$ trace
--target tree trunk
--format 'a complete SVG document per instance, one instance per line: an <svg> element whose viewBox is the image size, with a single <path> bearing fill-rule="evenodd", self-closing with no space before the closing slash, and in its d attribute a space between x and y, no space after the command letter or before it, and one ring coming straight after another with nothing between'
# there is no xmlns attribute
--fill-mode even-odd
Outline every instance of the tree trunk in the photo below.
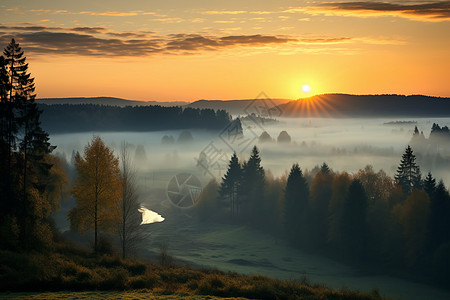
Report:
<svg viewBox="0 0 450 300"><path fill-rule="evenodd" d="M98 209L97 195L96 195L94 213L94 251L97 255L98 249L98 217L97 213L98 213L97 209Z"/></svg>

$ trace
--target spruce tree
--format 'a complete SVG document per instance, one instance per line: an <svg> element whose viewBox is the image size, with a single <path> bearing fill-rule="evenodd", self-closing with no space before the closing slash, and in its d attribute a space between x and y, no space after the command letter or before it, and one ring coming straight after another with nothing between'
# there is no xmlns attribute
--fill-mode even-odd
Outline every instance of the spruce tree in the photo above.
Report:
<svg viewBox="0 0 450 300"><path fill-rule="evenodd" d="M325 161L320 168L320 170L323 174L327 174L331 172L330 168L329 167L327 163L326 165Z"/></svg>
<svg viewBox="0 0 450 300"><path fill-rule="evenodd" d="M343 237L343 248L345 248L344 256L352 260L361 261L365 259L366 248L367 244L367 234L368 232L366 220L367 202L367 197L363 185L359 179L354 179L349 187L347 200L344 206L343 211L341 233Z"/></svg>
<svg viewBox="0 0 450 300"><path fill-rule="evenodd" d="M444 242L450 241L450 195L444 184L442 180L441 180L436 187L434 191L433 196L431 196L430 210L430 214L428 226L428 246L433 250L439 247Z"/></svg>
<svg viewBox="0 0 450 300"><path fill-rule="evenodd" d="M436 181L433 177L431 173L432 172L428 172L427 176L424 181L423 186L424 189L427 193L432 200L432 198L434 193L436 189Z"/></svg>
<svg viewBox="0 0 450 300"><path fill-rule="evenodd" d="M332 184L334 176L329 167L324 163L319 172L317 172L312 181L310 187L310 197L309 205L310 209L309 224L310 229L309 236L309 245L313 248L319 248L325 246L327 242L328 222L328 209L332 196Z"/></svg>
<svg viewBox="0 0 450 300"><path fill-rule="evenodd" d="M261 164L261 160L258 149L255 145L252 149L251 155L248 161L243 164L242 171L242 183L240 186L240 193L243 197L245 202L247 216L255 222L262 221L257 217L262 215L261 212L263 210L262 203L263 191L265 179L265 172Z"/></svg>
<svg viewBox="0 0 450 300"><path fill-rule="evenodd" d="M402 187L403 191L405 195L409 195L414 188L421 189L421 174L419 166L416 163L416 157L413 153L412 149L409 145L406 149L404 154L402 155L402 159L399 166L397 170L397 174L395 176L395 182Z"/></svg>
<svg viewBox="0 0 450 300"><path fill-rule="evenodd" d="M301 169L298 164L294 164L291 169L288 177L285 191L284 224L288 240L295 244L301 244L305 240L307 212L308 208L309 194L309 188Z"/></svg>
<svg viewBox="0 0 450 300"><path fill-rule="evenodd" d="M228 199L230 203L230 213L232 218L238 217L239 211L239 197L238 190L242 175L241 164L240 166L239 160L235 152L234 152L230 160L227 171L222 180L219 191L219 194L222 199Z"/></svg>
<svg viewBox="0 0 450 300"><path fill-rule="evenodd" d="M21 48L13 38L4 50L0 65L1 130L1 180L3 184L1 188L2 206L6 208L4 214L17 221L22 248L34 247L42 241L48 242L49 226L48 227L49 203L45 202L46 179L50 174L50 169L52 165L46 162L45 158L53 149L49 142L48 134L40 127L40 112L34 102L35 96L34 80L28 72L28 64Z"/></svg>
<svg viewBox="0 0 450 300"><path fill-rule="evenodd" d="M0 204L0 210L4 212L11 207L6 203L6 199L10 198L9 194L10 190L10 159L11 151L9 145L9 136L10 136L8 128L10 123L10 112L9 114L10 106L7 101L8 97L8 77L6 67L6 63L3 56L0 56L0 195L1 199Z"/></svg>

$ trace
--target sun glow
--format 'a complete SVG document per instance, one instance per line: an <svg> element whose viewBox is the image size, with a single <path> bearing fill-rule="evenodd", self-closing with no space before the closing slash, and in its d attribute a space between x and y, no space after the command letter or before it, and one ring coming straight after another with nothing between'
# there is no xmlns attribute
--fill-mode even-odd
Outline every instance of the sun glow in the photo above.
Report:
<svg viewBox="0 0 450 300"><path fill-rule="evenodd" d="M317 96L308 97L299 99L295 102L293 102L289 108L289 111L285 113L294 115L292 116L311 117L329 117L338 115L337 106L342 106L342 104L336 103L334 102L325 95L319 95Z"/></svg>
<svg viewBox="0 0 450 300"><path fill-rule="evenodd" d="M302 91L305 93L309 93L311 90L310 86L307 84L306 84L302 86Z"/></svg>

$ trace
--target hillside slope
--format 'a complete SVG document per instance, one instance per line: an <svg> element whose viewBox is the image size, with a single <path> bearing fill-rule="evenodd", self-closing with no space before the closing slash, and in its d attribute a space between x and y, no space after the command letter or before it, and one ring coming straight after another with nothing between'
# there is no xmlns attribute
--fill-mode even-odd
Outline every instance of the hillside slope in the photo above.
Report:
<svg viewBox="0 0 450 300"><path fill-rule="evenodd" d="M428 117L446 117L450 116L450 98L445 98L417 95L406 96L404 95L359 95L337 94L324 94L289 102L278 106L285 117L387 117L411 117L415 116Z"/></svg>

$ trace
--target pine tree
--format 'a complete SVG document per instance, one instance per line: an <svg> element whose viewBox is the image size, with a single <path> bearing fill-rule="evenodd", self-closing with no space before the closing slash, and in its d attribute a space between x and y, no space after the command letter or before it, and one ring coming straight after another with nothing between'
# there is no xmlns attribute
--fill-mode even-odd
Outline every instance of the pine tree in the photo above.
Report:
<svg viewBox="0 0 450 300"><path fill-rule="evenodd" d="M10 134L8 129L10 122L10 106L8 102L8 77L6 67L6 63L3 56L0 56L0 198L1 196L0 205L0 210L4 212L8 210L11 206L7 205L7 201L10 197L10 181L11 177L10 168L10 160L11 150L9 146L9 139Z"/></svg>
<svg viewBox="0 0 450 300"><path fill-rule="evenodd" d="M428 172L427 176L424 181L423 186L424 190L426 191L430 198L432 198L434 193L436 189L436 181L433 177L431 173L432 172Z"/></svg>
<svg viewBox="0 0 450 300"><path fill-rule="evenodd" d="M235 152L234 152L230 160L227 171L222 180L219 191L219 194L222 199L229 199L230 203L230 213L232 218L238 217L239 213L239 195L238 190L242 175L242 170L237 156Z"/></svg>
<svg viewBox="0 0 450 300"><path fill-rule="evenodd" d="M48 204L43 199L52 164L47 162L46 157L55 148L50 145L48 135L40 126L40 112L34 102L35 94L34 80L28 72L28 64L21 48L13 38L5 49L0 61L0 93L1 119L0 123L1 145L1 180L3 184L1 187L2 205L5 209L5 215L13 215L17 220L20 231L20 239L23 247L27 248L36 242L36 238L40 239L38 230L47 231L39 224L45 224L48 220L47 208Z"/></svg>
<svg viewBox="0 0 450 300"><path fill-rule="evenodd" d="M349 188L352 182L351 176L347 172L343 172L336 175L333 179L331 188L332 194L328 208L328 242L330 246L341 252L345 251L346 244L343 240L342 224L344 215L344 210L346 206L348 196Z"/></svg>
<svg viewBox="0 0 450 300"><path fill-rule="evenodd" d="M419 166L415 162L416 158L411 147L409 145L406 149L404 154L402 155L402 159L399 166L397 170L397 174L395 176L395 180L397 184L401 186L405 195L409 195L414 188L421 189L421 175Z"/></svg>
<svg viewBox="0 0 450 300"><path fill-rule="evenodd" d="M20 46L12 39L9 45L5 48L4 52L5 60L7 67L9 79L9 100L12 102L16 100L20 99L24 101L30 100L35 98L34 92L35 88L34 83L34 78L31 78L30 73L27 73L28 69L28 65L26 62L26 58Z"/></svg>
<svg viewBox="0 0 450 300"><path fill-rule="evenodd" d="M314 177L310 186L310 199L309 203L310 209L310 239L309 237L310 246L314 248L318 247L319 248L325 246L327 241L328 223L328 209L332 194L332 183L334 175L326 164L324 164Z"/></svg>
<svg viewBox="0 0 450 300"><path fill-rule="evenodd" d="M252 149L251 155L248 161L243 164L242 171L242 183L239 188L240 192L244 199L247 211L246 212L248 217L255 222L260 221L259 218L263 209L262 204L263 191L265 179L265 172L261 164L261 160L258 149L255 145Z"/></svg>
<svg viewBox="0 0 450 300"><path fill-rule="evenodd" d="M433 193L430 197L431 201L430 206L430 216L428 224L428 228L427 232L428 238L428 245L432 251L437 248L443 243L450 240L450 195L444 184L442 179L435 188Z"/></svg>
<svg viewBox="0 0 450 300"><path fill-rule="evenodd" d="M327 174L331 172L331 171L328 165L324 162L320 168L320 170L323 174Z"/></svg>
<svg viewBox="0 0 450 300"><path fill-rule="evenodd" d="M358 261L364 260L366 251L367 241L367 234L368 232L366 220L367 202L367 197L363 185L358 179L354 179L350 185L348 192L348 196L343 209L341 233L343 238L343 248L345 248L345 256L351 259Z"/></svg>
<svg viewBox="0 0 450 300"><path fill-rule="evenodd" d="M289 240L295 244L301 244L305 241L306 225L308 209L309 193L309 188L301 169L298 164L294 164L291 169L288 177L285 191L284 224L286 233Z"/></svg>

